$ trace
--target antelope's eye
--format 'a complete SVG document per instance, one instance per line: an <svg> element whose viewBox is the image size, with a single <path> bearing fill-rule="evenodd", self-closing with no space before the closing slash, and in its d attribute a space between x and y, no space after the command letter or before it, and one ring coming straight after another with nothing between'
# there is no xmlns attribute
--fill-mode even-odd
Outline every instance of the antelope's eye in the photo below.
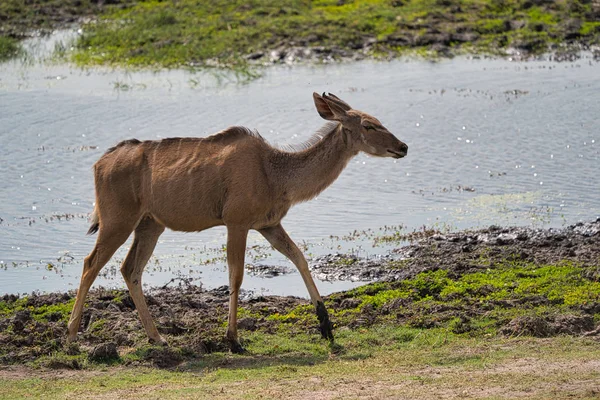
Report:
<svg viewBox="0 0 600 400"><path fill-rule="evenodd" d="M371 125L363 125L363 127L367 130L376 130L377 128L375 126Z"/></svg>

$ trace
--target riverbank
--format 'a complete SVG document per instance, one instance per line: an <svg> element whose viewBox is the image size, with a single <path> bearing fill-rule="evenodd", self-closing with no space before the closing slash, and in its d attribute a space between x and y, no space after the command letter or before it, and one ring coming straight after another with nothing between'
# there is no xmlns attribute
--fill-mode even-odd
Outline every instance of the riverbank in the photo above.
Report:
<svg viewBox="0 0 600 400"><path fill-rule="evenodd" d="M293 63L301 61L322 62L350 59L376 58L387 59L406 54L419 54L433 57L469 53L480 53L523 57L553 51L557 59L570 59L583 48L595 50L600 42L600 2L572 0L565 2L507 0L503 1L419 0L397 1L364 0L348 1L287 1L281 2L259 1L237 1L200 3L189 0L175 2L95 1L47 1L41 4L28 4L15 0L9 0L0 4L0 21L4 22L0 36L0 59L18 54L16 40L32 34L79 24L83 33L71 44L66 44L60 51L73 47L69 54L70 59L83 66L96 65L111 65L145 67L245 66L251 64Z"/></svg>
<svg viewBox="0 0 600 400"><path fill-rule="evenodd" d="M295 297L257 296L242 300L239 311L240 336L248 354L230 355L223 337L227 316L228 288L224 287L206 291L182 281L148 291L147 302L161 332L171 344L168 348L149 345L129 294L122 290L95 289L89 294L77 343L66 345L66 325L74 300L74 292L24 296L3 295L0 303L0 398L40 397L49 398L132 398L142 393L150 398L229 398L240 391L258 398L277 398L283 391L299 398L415 398L429 398L443 389L446 399L464 396L506 398L523 395L528 398L592 398L598 393L600 344L600 219L560 229L493 228L444 234L428 230L403 237L394 234L379 239L413 242L396 250L396 257L371 262L337 254L312 264L313 274L329 275L332 279L358 279L362 270L378 282L324 297L335 327L336 346L321 340L313 308L307 300Z"/></svg>
<svg viewBox="0 0 600 400"><path fill-rule="evenodd" d="M322 261L312 266L314 274L326 274L336 280L349 271L371 271L369 278L381 280L349 291L332 294L324 299L337 331L343 337L350 338L366 329L388 329L411 332L406 341L431 331L453 336L474 338L531 336L538 337L598 335L600 319L600 220L557 230L492 227L484 230L446 234L431 232L408 246L396 249L397 257L380 261L378 266L368 266L362 261L336 256L328 263ZM66 323L74 301L74 292L22 296L4 295L0 302L0 364L65 369L84 369L99 363L122 365L152 365L170 368L201 361L209 354L223 354L228 351L223 337L227 314L228 288L224 287L206 291L181 280L178 285L170 285L148 291L148 303L161 332L172 344L168 349L149 346L131 299L125 290L96 289L89 295L78 342L74 345L65 345ZM291 354L300 348L308 352L327 353L327 344L318 339L318 324L311 305L305 299L275 296L256 296L242 301L239 315L242 341L252 354Z"/></svg>

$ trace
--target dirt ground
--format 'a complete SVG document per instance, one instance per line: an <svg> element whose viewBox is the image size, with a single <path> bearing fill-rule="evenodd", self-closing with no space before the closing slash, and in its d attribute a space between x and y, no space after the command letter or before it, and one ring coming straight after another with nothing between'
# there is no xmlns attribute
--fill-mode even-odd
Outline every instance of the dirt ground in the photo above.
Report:
<svg viewBox="0 0 600 400"><path fill-rule="evenodd" d="M545 264L568 260L576 261L587 278L597 282L600 278L600 219L593 222L582 223L562 229L493 228L445 234L429 232L417 236L412 244L395 249L393 257L377 261L356 259L339 255L321 258L311 265L314 274L332 279L376 280L381 282L393 282L412 278L424 271L446 270L452 278L484 269L505 259ZM27 364L60 351L70 355L85 354L92 360L110 359L119 353L147 345L147 341L132 300L125 290L109 290L100 288L92 291L88 297L77 344L66 346L67 320L75 293L52 293L19 298L13 295L5 295L0 299L5 311L0 317L0 365ZM159 367L170 367L203 354L229 349L223 337L227 318L228 290L226 286L209 290L183 283L147 291L146 295L150 310L162 334L168 338L172 347L152 348L143 354L141 363L150 363ZM585 305L584 315L557 318L553 320L520 319L502 327L506 335L550 336L554 334L599 334L592 316L600 312L600 302ZM240 315L239 326L242 332L259 330L268 334L277 332L279 321L267 318L275 314L285 315L298 306L308 304L307 300L293 297L259 296L243 300L240 305L247 315ZM390 313L390 307L404 308L402 301L361 314L362 318L346 322L334 321L338 330L345 324L351 328L368 324L377 319L377 313ZM330 308L341 309L355 306L352 296L340 293L329 296L326 302ZM79 361L54 359L44 366L52 368L80 369ZM317 335L317 323L301 327ZM436 311L451 315L455 310L449 306Z"/></svg>

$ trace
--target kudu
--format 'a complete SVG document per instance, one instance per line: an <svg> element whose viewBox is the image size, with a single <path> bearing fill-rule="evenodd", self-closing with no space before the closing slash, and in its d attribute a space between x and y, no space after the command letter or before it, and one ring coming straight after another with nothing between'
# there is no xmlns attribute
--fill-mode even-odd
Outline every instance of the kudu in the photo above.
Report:
<svg viewBox="0 0 600 400"><path fill-rule="evenodd" d="M326 308L312 278L304 256L282 227L281 221L292 205L313 198L334 182L351 158L361 151L375 156L401 158L407 154L408 147L388 131L376 118L352 108L336 96L313 93L314 102L319 115L330 122L318 131L301 150L286 151L272 147L257 133L242 127L232 127L206 138L175 138L151 141L126 140L108 150L94 166L96 201L89 233L98 232L97 241L91 253L85 258L80 285L68 326L68 341L75 340L80 324L85 298L98 273L133 231L134 237L131 247L121 267L121 271L150 341L165 344L151 317L142 290L142 272L165 227L178 231L200 231L223 224L227 229L227 257L230 293L228 323L226 338L232 352L244 351L238 340L237 325L238 296L243 277L247 235L250 228L259 231L273 247L292 261L300 272L318 316L322 337L333 340L332 328Z"/></svg>

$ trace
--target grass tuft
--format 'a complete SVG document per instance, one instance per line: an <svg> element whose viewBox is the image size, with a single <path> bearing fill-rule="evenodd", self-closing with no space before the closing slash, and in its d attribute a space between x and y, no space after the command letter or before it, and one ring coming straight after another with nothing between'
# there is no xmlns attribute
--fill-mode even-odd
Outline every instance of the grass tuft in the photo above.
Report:
<svg viewBox="0 0 600 400"><path fill-rule="evenodd" d="M0 62L6 61L12 58L16 57L22 52L22 48L17 40L12 38L0 35Z"/></svg>

